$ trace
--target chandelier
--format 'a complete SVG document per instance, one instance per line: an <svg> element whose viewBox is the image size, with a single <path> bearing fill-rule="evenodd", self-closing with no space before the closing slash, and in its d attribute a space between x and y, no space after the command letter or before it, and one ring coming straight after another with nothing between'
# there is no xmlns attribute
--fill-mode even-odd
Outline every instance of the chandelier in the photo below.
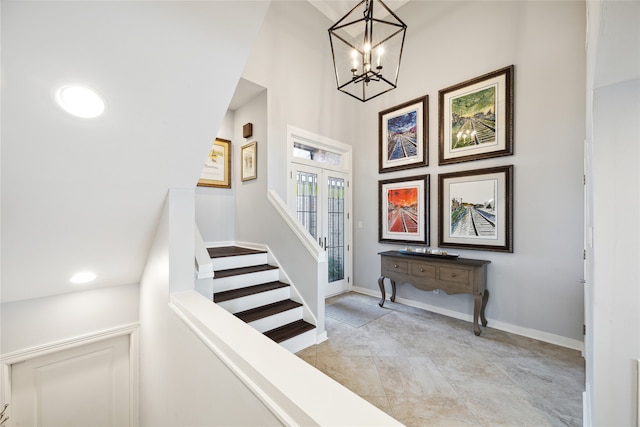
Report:
<svg viewBox="0 0 640 427"><path fill-rule="evenodd" d="M399 69L407 26L380 0L363 0L329 29L329 35L336 77L337 89L363 102L396 88Z"/></svg>

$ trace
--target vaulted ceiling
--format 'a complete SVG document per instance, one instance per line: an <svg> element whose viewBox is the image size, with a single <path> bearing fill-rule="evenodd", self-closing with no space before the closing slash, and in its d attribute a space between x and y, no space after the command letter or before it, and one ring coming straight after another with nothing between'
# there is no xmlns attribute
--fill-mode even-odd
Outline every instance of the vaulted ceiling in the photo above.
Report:
<svg viewBox="0 0 640 427"><path fill-rule="evenodd" d="M258 2L43 2L2 2L2 109L1 208L2 302L14 301L101 287L139 283L168 188L194 188L203 163L224 116L269 3ZM93 120L70 116L56 105L52 93L68 82L91 86L105 97L106 113ZM83 288L68 282L73 273L90 269L98 275L97 280Z"/></svg>

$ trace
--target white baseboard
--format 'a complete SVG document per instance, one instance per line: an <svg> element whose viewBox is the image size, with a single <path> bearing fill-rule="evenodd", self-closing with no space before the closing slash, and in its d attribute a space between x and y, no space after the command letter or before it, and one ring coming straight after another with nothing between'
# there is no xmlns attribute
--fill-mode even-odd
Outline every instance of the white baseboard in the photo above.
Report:
<svg viewBox="0 0 640 427"><path fill-rule="evenodd" d="M488 318L490 327L496 329L546 342L564 347L582 351L585 344L581 341L541 331L515 325ZM472 322L474 317L470 314L463 313L416 301L407 299L396 296L396 302L398 303L451 317L465 321ZM353 286L352 291L380 298L380 292L365 288Z"/></svg>

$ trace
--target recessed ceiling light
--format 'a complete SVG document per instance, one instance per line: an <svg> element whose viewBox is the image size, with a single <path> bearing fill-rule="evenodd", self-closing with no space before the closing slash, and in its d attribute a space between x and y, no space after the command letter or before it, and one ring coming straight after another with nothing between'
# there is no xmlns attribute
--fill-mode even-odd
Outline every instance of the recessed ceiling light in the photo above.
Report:
<svg viewBox="0 0 640 427"><path fill-rule="evenodd" d="M93 90L79 85L68 85L60 88L56 93L56 99L59 105L67 112L75 116L83 118L93 118L97 117L103 113L105 108L105 102L99 94Z"/></svg>
<svg viewBox="0 0 640 427"><path fill-rule="evenodd" d="M86 271L84 272L80 272L71 277L70 281L73 283L77 284L81 284L90 282L96 279L97 275L92 272Z"/></svg>

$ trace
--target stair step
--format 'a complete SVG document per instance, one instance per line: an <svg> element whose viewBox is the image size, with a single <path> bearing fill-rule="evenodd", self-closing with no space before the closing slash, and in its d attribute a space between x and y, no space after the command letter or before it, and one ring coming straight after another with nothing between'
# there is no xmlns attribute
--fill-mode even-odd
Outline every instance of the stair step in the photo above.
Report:
<svg viewBox="0 0 640 427"><path fill-rule="evenodd" d="M297 308L303 305L290 299L280 301L240 312L234 315L247 323L248 323L289 310Z"/></svg>
<svg viewBox="0 0 640 427"><path fill-rule="evenodd" d="M282 282L276 281L247 287L220 292L214 294L214 302L218 303L251 295L255 294L285 287L290 286L287 284Z"/></svg>
<svg viewBox="0 0 640 427"><path fill-rule="evenodd" d="M300 320L293 322L266 332L263 334L278 343L282 342L315 328L315 326L303 320Z"/></svg>
<svg viewBox="0 0 640 427"><path fill-rule="evenodd" d="M219 270L214 272L214 280L216 279L234 276L253 273L267 271L272 270L280 268L278 267L267 264L258 265L245 267L235 268L223 270Z"/></svg>
<svg viewBox="0 0 640 427"><path fill-rule="evenodd" d="M236 256L256 254L263 254L267 251L235 246L226 246L220 247L207 248L210 258L218 258Z"/></svg>

